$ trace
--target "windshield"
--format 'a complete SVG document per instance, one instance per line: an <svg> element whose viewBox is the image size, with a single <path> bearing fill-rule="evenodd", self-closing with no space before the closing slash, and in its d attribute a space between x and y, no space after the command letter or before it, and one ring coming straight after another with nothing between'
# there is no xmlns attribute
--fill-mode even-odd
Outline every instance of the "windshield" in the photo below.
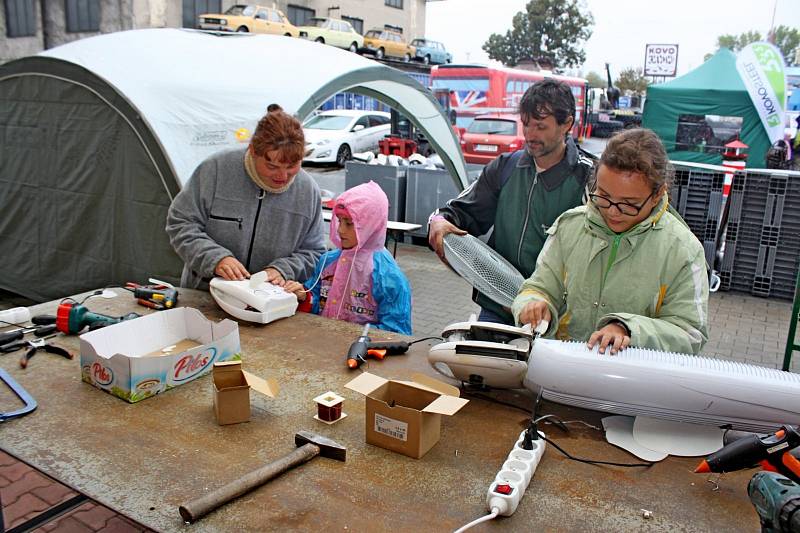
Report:
<svg viewBox="0 0 800 533"><path fill-rule="evenodd" d="M377 30L369 30L365 35L365 37L377 38L380 37L381 32Z"/></svg>
<svg viewBox="0 0 800 533"><path fill-rule="evenodd" d="M517 125L515 121L496 119L475 119L469 126L467 130L468 133L488 134L509 135L516 135Z"/></svg>
<svg viewBox="0 0 800 533"><path fill-rule="evenodd" d="M424 47L426 44L424 40L422 39L416 39L411 42L412 47L413 46L420 47Z"/></svg>
<svg viewBox="0 0 800 533"><path fill-rule="evenodd" d="M310 20L310 24L309 25L313 27L324 27L326 23L327 19L321 18L314 18Z"/></svg>
<svg viewBox="0 0 800 533"><path fill-rule="evenodd" d="M234 5L225 12L226 15L239 16L251 16L256 12L256 7L252 5Z"/></svg>
<svg viewBox="0 0 800 533"><path fill-rule="evenodd" d="M353 117L346 116L328 115L321 114L313 117L304 123L303 127L309 129L332 130L343 130L347 128Z"/></svg>

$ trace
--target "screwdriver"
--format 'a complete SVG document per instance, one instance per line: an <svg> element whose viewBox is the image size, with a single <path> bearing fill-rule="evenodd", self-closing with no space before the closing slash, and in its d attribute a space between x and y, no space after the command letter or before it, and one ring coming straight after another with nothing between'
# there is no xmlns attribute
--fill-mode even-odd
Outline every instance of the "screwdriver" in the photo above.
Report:
<svg viewBox="0 0 800 533"><path fill-rule="evenodd" d="M55 325L49 325L45 326L41 326L19 329L8 332L0 333L0 346L22 339L26 333L33 332L36 337L42 337L53 333L57 330Z"/></svg>

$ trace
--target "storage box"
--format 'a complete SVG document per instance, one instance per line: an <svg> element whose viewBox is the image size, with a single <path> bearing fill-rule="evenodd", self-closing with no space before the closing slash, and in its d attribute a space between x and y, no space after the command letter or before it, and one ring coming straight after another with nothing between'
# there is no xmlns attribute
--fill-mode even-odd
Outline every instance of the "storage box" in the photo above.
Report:
<svg viewBox="0 0 800 533"><path fill-rule="evenodd" d="M441 415L451 416L461 409L469 400L459 398L459 389L421 374L414 374L411 381L400 381L390 380L368 373L363 373L344 386L366 396L366 442L393 451L415 458L421 458L440 440Z"/></svg>
<svg viewBox="0 0 800 533"><path fill-rule="evenodd" d="M193 380L211 371L214 362L241 359L238 326L236 322L226 319L218 323L211 322L197 309L181 307L122 322L80 335L80 358L82 377L84 381L132 403L139 401Z"/></svg>
<svg viewBox="0 0 800 533"><path fill-rule="evenodd" d="M271 398L275 397L279 391L278 383L273 379L266 380L242 370L240 360L213 363L213 403L214 411L218 424L222 425L246 422L250 420L250 392L251 388Z"/></svg>

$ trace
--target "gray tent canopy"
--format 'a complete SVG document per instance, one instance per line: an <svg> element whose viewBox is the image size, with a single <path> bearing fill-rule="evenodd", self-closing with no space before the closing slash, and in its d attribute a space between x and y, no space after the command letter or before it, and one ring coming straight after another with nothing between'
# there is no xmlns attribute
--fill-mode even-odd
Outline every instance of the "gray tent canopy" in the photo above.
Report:
<svg viewBox="0 0 800 533"><path fill-rule="evenodd" d="M268 104L274 102L303 119L337 91L361 92L377 98L407 114L432 142L460 190L467 184L466 168L457 140L439 104L417 82L401 72L329 46L279 36L247 35L224 37L188 30L152 29L114 33L85 39L0 66L0 273L0 287L40 301L101 286L156 277L176 282L182 265L169 244L164 229L167 207L198 164L215 151L245 145Z"/></svg>

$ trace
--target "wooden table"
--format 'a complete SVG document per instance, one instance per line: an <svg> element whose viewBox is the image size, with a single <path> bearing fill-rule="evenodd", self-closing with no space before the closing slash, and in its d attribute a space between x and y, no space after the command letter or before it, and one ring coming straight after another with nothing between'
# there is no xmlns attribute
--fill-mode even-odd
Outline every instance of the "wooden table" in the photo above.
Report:
<svg viewBox="0 0 800 533"><path fill-rule="evenodd" d="M408 232L414 231L423 227L419 224L391 221L387 221L387 234L394 242L392 254L396 258L397 243L404 238L404 234ZM330 222L332 218L332 212L329 210L323 209L323 219L328 222Z"/></svg>
<svg viewBox="0 0 800 533"><path fill-rule="evenodd" d="M266 530L347 531L450 531L486 513L485 493L528 418L526 412L476 398L452 418L443 417L441 441L422 459L415 460L364 443L364 398L342 386L355 375L345 367L345 353L361 328L305 313L264 326L240 322L244 369L260 376L276 377L283 389L274 400L253 393L251 422L218 427L212 413L211 381L209 375L133 405L82 382L78 362L40 352L25 371L18 368L18 353L0 357L0 364L37 399L40 408L30 415L0 425L0 448L64 483L150 527L164 531L262 531ZM698 459L670 458L648 469L592 466L571 461L549 447L515 515L480 526L484 530L532 531L539 530L757 531L758 522L745 490L752 471L723 476L716 491L706 476L691 473ZM182 523L177 506L250 471L294 449L293 434L302 429L319 432L347 446L347 462L317 458L225 506L189 527ZM576 424L567 435L549 425L543 429L563 447L578 456L621 462L637 462L635 458L605 442L601 432ZM413 370L435 375L426 360L428 341L413 345L408 354L370 363L368 370L388 378L407 378ZM316 411L312 399L330 389L345 397L346 418L330 427L312 419ZM130 311L147 312L122 291L116 299L91 298L85 304L93 311L117 316ZM181 290L180 304L198 308L211 319L225 318L206 292ZM602 414L547 403L542 411L598 425ZM526 392L498 394L498 399L528 407L532 397ZM55 344L77 351L77 336L51 339ZM54 312L57 301L37 306L32 313ZM372 331L376 340L397 337ZM641 509L652 511L654 517L645 521Z"/></svg>

